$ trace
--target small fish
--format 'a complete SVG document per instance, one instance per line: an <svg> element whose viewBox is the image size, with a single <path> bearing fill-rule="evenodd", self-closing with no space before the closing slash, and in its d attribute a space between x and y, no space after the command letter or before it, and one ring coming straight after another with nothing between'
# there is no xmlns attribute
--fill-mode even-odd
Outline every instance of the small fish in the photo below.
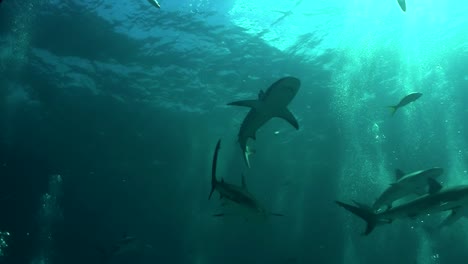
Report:
<svg viewBox="0 0 468 264"><path fill-rule="evenodd" d="M389 108L391 109L392 117L398 109L409 104L410 103L415 101L421 97L422 95L422 93L412 93L401 99L401 100L397 105L393 106L389 106Z"/></svg>

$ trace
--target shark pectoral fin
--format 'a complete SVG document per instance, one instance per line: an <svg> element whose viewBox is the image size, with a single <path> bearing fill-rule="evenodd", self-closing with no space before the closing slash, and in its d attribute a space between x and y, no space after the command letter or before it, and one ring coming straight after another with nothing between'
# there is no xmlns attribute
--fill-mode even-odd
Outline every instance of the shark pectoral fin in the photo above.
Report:
<svg viewBox="0 0 468 264"><path fill-rule="evenodd" d="M442 189L442 185L434 179L432 178L428 178L429 192L429 194L433 194L438 192Z"/></svg>
<svg viewBox="0 0 468 264"><path fill-rule="evenodd" d="M293 126L294 128L299 129L299 125L297 120L294 116L289 110L290 109L284 108L283 110L276 114L276 118L277 117L281 118L285 120Z"/></svg>
<svg viewBox="0 0 468 264"><path fill-rule="evenodd" d="M241 100L243 101L239 101L228 103L228 105L239 106L241 106L253 108L258 108L260 106L261 102L257 100Z"/></svg>
<svg viewBox="0 0 468 264"><path fill-rule="evenodd" d="M443 227L452 225L454 223L464 216L466 216L461 212L459 211L463 210L459 207L454 209L453 209L450 215L448 216L440 223L439 228L443 228Z"/></svg>

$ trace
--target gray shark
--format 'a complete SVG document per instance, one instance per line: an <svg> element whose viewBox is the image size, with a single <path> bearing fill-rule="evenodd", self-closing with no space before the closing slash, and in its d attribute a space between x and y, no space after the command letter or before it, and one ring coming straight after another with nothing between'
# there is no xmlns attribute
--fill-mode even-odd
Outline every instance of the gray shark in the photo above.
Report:
<svg viewBox="0 0 468 264"><path fill-rule="evenodd" d="M248 138L256 139L256 131L272 118L277 117L284 119L297 129L299 129L299 125L297 120L291 112L287 108L287 106L292 100L298 92L300 85L300 80L293 77L285 77L275 82L264 92L260 91L257 100L246 100L229 103L228 105L243 106L251 108L241 125L238 136L238 140L244 156L244 159L248 167L250 167L249 156L247 149L247 144Z"/></svg>
<svg viewBox="0 0 468 264"><path fill-rule="evenodd" d="M382 209L386 205L388 210L392 207L392 203L395 201L408 196L412 194L422 195L427 193L427 183L429 178L435 178L440 176L443 172L442 168L435 167L430 169L417 171L409 174L404 175L406 174L397 168L396 173L396 182L391 184L377 199L373 205L373 209L376 210Z"/></svg>
<svg viewBox="0 0 468 264"><path fill-rule="evenodd" d="M244 174L242 177L241 186L236 185L224 182L224 180L218 181L216 177L217 162L219 150L220 148L221 140L218 140L213 157L212 168L211 190L208 199L211 199L212 194L216 190L219 194L221 199L226 199L244 208L254 212L258 214L265 215L269 214L273 215L282 216L281 214L267 212L254 197L248 190L246 184ZM225 214L216 214L213 216L222 216Z"/></svg>
<svg viewBox="0 0 468 264"><path fill-rule="evenodd" d="M462 218L468 218L468 205L467 207L463 207L452 211L437 227L439 228L437 229L442 229L442 228L450 226Z"/></svg>
<svg viewBox="0 0 468 264"><path fill-rule="evenodd" d="M406 4L405 0L398 0L398 3L403 12L407 11L406 10Z"/></svg>
<svg viewBox="0 0 468 264"><path fill-rule="evenodd" d="M422 96L422 93L412 93L407 95L403 98L402 98L398 104L393 106L389 106L389 107L391 110L391 114L394 115L397 110L402 107L407 105L412 102L416 101L418 99Z"/></svg>
<svg viewBox="0 0 468 264"><path fill-rule="evenodd" d="M468 206L468 185L463 185L447 188L443 190L441 185L433 179L429 178L428 180L429 188L429 193L423 196L417 198L411 201L394 207L388 210L381 212L374 212L372 208L363 204L354 201L355 205L348 204L338 201L334 201L340 206L363 219L367 224L366 231L362 234L366 235L370 234L377 225L385 224L389 224L398 219L411 218L413 219L419 216L446 211L452 211L452 214L457 214L458 211Z"/></svg>

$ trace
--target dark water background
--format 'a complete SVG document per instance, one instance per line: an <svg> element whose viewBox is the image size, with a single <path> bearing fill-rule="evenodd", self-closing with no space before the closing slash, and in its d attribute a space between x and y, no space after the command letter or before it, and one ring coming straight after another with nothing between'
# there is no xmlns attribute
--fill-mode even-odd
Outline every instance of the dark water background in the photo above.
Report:
<svg viewBox="0 0 468 264"><path fill-rule="evenodd" d="M392 181L394 168L410 171L438 166L444 168L443 185L466 184L468 175L468 122L467 21L456 11L447 11L456 1L434 7L433 2L402 15L395 2L378 4L376 11L338 4L318 7L298 2L309 14L310 24L304 23L302 32L292 32L299 22L287 17L274 26L269 26L281 13L270 13L265 26L252 33L252 28L240 25L230 12L239 6L235 1L177 1L163 4L162 10L151 9L146 1L3 1L0 7L0 195L0 231L10 232L2 263L102 263L98 247L109 247L124 234L132 234L145 246L111 259L114 263L465 263L468 258L466 218L435 236L422 232L420 221L401 221L379 228L368 237L362 237L363 222L334 205L334 200L371 202ZM277 79L288 74L300 78L303 86L289 107L298 119L301 127L298 132L282 120L273 120L258 131L252 169L245 169L235 136L247 109L225 106L230 101L253 98ZM245 172L249 188L266 207L286 215L261 223L211 216L221 208L217 199L208 201L212 152L218 138L222 138L219 173L229 182L240 183L240 174ZM423 92L421 99L390 117L386 108L411 91ZM297 2L285 2L271 9L285 10ZM54 193L54 174L61 174L62 180ZM56 198L55 203L43 202L46 192ZM431 216L424 223L437 224L441 216ZM291 44L285 49L276 45L283 40ZM249 11L261 18L261 2L258 9ZM418 32L423 27L434 31ZM278 30L277 38L270 37Z"/></svg>

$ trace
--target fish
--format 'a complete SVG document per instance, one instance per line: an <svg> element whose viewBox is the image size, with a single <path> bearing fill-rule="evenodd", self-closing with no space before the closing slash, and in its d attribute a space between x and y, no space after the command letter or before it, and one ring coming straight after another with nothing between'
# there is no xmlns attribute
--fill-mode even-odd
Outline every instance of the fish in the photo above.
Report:
<svg viewBox="0 0 468 264"><path fill-rule="evenodd" d="M152 249L152 245L148 244L142 245L141 241L140 241L134 236L130 236L124 233L121 238L114 242L113 244L106 248L104 247L98 247L97 249L101 255L101 263L109 263L112 259L116 257L121 256L130 252L135 252L140 250L144 248Z"/></svg>
<svg viewBox="0 0 468 264"><path fill-rule="evenodd" d="M408 94L408 95L401 99L399 103L398 104L393 106L389 106L392 116L393 116L398 109L409 104L410 103L415 101L421 97L422 95L422 93L415 92L415 93Z"/></svg>
<svg viewBox="0 0 468 264"><path fill-rule="evenodd" d="M160 9L160 5L158 1L156 0L148 0L149 3L155 7L159 9Z"/></svg>
<svg viewBox="0 0 468 264"><path fill-rule="evenodd" d="M367 236L373 231L375 227L385 224L391 224L394 220L407 218L414 219L420 216L447 211L451 211L453 215L461 210L467 208L468 204L468 185L460 185L442 189L442 185L432 178L428 178L429 190L427 194L410 201L391 208L385 211L375 212L373 208L364 204L354 201L354 205L339 201L335 201L336 204L364 220L367 224L366 228L363 234Z"/></svg>
<svg viewBox="0 0 468 264"><path fill-rule="evenodd" d="M225 199L251 212L261 215L273 215L282 216L282 214L268 212L255 198L253 194L248 191L247 185L243 173L241 176L241 186L237 185L228 183L221 179L221 181L218 181L216 175L218 155L219 153L221 143L221 139L219 139L216 145L213 157L212 165L211 184L211 190L208 199L209 201L216 190L219 194L220 199ZM225 215L221 213L212 215L218 217Z"/></svg>
<svg viewBox="0 0 468 264"><path fill-rule="evenodd" d="M245 100L228 103L228 105L238 106L242 106L251 108L242 123L238 135L238 139L244 158L246 164L250 169L250 164L249 157L252 153L247 150L247 142L249 138L255 140L257 130L274 117L278 117L283 119L290 123L294 128L299 129L299 125L297 120L287 107L297 93L300 87L300 80L294 77L284 77L272 84L265 92L260 91L256 100Z"/></svg>
<svg viewBox="0 0 468 264"><path fill-rule="evenodd" d="M372 207L376 211L383 208L385 205L387 210L392 208L392 203L398 200L408 196L412 194L423 195L427 192L427 182L428 178L436 178L443 174L444 170L438 167L435 167L430 169L417 171L412 173L406 174L402 171L398 169L395 171L396 177L396 182L392 183L376 200Z"/></svg>

